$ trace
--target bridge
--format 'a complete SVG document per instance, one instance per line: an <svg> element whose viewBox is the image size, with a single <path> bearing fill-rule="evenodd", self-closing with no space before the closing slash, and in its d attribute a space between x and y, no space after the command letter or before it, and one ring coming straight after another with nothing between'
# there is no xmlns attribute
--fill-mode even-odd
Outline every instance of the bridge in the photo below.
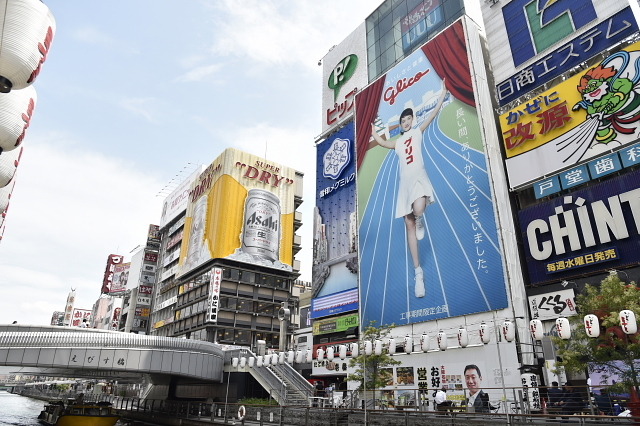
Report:
<svg viewBox="0 0 640 426"><path fill-rule="evenodd" d="M179 395L178 387L189 387L190 397L196 392L213 392L208 398L223 394L222 388L230 382L239 383L238 373L249 373L272 397L282 404L306 400L313 390L312 385L287 363L261 367L239 366L237 361L240 356L257 357L246 347L221 345L197 340L143 335L113 331L72 327L48 326L10 325L0 325L0 366L16 367L15 374L116 380L122 383L145 383L147 386L143 397L160 397L172 399ZM235 385L232 390L243 388Z"/></svg>

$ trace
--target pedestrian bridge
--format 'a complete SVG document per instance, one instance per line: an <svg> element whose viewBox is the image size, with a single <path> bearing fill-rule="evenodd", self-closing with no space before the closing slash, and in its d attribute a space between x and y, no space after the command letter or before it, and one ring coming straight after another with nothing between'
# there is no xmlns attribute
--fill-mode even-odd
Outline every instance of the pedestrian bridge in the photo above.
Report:
<svg viewBox="0 0 640 426"><path fill-rule="evenodd" d="M18 367L21 374L27 374L68 377L102 377L117 380L137 380L143 375L177 376L202 380L222 382L224 366L224 350L222 346L205 341L143 335L102 330L72 327L42 326L0 325L0 366Z"/></svg>

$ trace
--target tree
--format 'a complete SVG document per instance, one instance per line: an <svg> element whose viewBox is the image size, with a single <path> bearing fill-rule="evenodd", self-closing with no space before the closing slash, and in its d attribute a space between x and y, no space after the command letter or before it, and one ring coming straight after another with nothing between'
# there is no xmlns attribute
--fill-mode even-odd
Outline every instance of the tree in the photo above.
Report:
<svg viewBox="0 0 640 426"><path fill-rule="evenodd" d="M359 382L358 391L373 391L373 398L375 402L375 390L387 386L389 377L385 368L402 363L394 359L388 352L383 350L379 356L374 353L367 355L362 350L357 357L350 359L350 367L355 367L355 371L347 376L347 380ZM385 327L376 327L376 321L371 321L368 327L364 329L361 337L363 341L369 341L374 342L379 339L383 341L389 337L391 330L396 327L393 324Z"/></svg>
<svg viewBox="0 0 640 426"><path fill-rule="evenodd" d="M569 318L572 325L572 335L570 339L564 340L557 337L553 339L558 348L558 354L562 360L557 364L569 372L600 371L605 378L616 376L621 380L610 389L615 392L629 392L633 386L637 391L640 381L637 375L640 371L640 342L638 334L626 335L621 329L618 314L621 310L628 309L640 314L640 289L634 282L624 283L615 273L604 279L599 286L586 285L583 293L576 296L576 310L580 314ZM600 337L592 338L587 335L583 323L583 317L587 314L595 314L600 320Z"/></svg>

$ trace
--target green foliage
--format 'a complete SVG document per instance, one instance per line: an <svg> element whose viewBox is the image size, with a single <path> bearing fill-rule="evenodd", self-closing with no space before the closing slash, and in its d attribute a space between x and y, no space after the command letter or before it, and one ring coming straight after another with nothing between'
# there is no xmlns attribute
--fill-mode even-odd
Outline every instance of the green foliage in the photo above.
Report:
<svg viewBox="0 0 640 426"><path fill-rule="evenodd" d="M629 391L631 386L639 387L640 381L637 376L640 371L640 342L637 335L624 335L619 323L618 313L627 308L638 315L640 311L640 288L633 282L626 284L616 275L610 275L601 282L600 286L587 285L582 293L576 297L576 306L579 314L569 318L572 325L572 336L567 341L554 336L553 340L558 348L558 354L563 360L556 365L564 367L567 372L601 371L605 378L615 374L623 380L613 387L611 391L624 392ZM583 323L583 317L587 314L595 314L600 319L600 337L592 338L587 335Z"/></svg>
<svg viewBox="0 0 640 426"><path fill-rule="evenodd" d="M384 351L379 355L365 355L363 350L357 357L350 359L350 366L355 367L355 371L347 376L347 381L355 381L360 383L358 390L373 390L387 386L389 380L387 367L400 364L402 363L394 359L388 352ZM361 341L374 341L377 339L383 340L387 338L395 325L391 325L386 327L375 327L376 322L372 321L367 328L363 330Z"/></svg>

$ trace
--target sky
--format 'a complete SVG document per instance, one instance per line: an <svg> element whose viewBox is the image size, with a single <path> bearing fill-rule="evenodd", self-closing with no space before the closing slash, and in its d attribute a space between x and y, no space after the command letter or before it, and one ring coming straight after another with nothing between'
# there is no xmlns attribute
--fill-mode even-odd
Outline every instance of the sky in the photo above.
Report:
<svg viewBox="0 0 640 426"><path fill-rule="evenodd" d="M137 246L145 243L149 224L159 224L163 198L200 164L209 165L226 147L235 147L304 172L303 226L299 230L303 248L295 257L302 262L301 279L311 280L312 213L315 202L315 139L321 132L322 67L317 65L332 46L341 42L379 5L380 1L188 0L84 1L44 0L56 19L56 31L50 52L34 85L39 99L23 143L24 150L18 170L0 248L0 323L49 324L53 311L63 310L69 290L76 289L76 308L91 309L99 295L108 254L115 253L130 259Z"/></svg>

